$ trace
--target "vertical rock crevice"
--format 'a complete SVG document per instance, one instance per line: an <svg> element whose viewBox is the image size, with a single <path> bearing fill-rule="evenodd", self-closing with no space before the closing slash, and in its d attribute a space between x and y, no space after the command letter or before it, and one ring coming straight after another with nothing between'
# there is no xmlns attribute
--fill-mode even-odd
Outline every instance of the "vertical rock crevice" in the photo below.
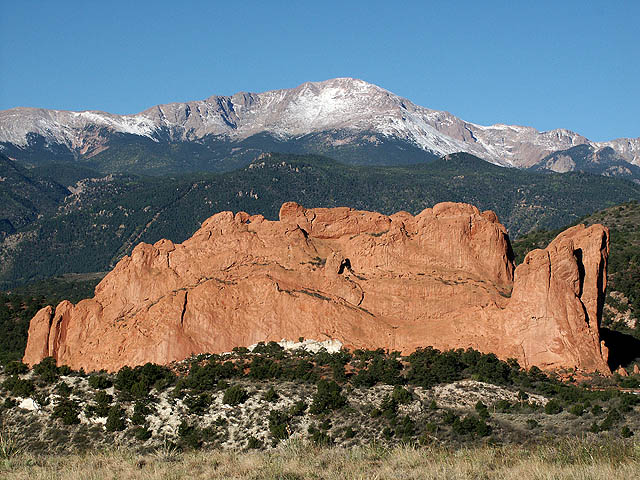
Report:
<svg viewBox="0 0 640 480"><path fill-rule="evenodd" d="M591 318L582 298L584 290L584 285L586 273L585 268L583 261L583 252L581 248L576 248L573 252L574 257L576 261L578 272L578 289L577 296L581 306L584 314L585 320L588 326L591 326Z"/></svg>
<svg viewBox="0 0 640 480"><path fill-rule="evenodd" d="M584 282L586 274L584 265L583 260L583 252L581 248L577 248L579 249L575 249L573 253L577 264L579 280L579 286L578 297L582 297L583 292L584 288Z"/></svg>
<svg viewBox="0 0 640 480"><path fill-rule="evenodd" d="M182 309L180 319L180 327L184 329L184 319L187 307L188 297L188 293L186 290L185 292Z"/></svg>

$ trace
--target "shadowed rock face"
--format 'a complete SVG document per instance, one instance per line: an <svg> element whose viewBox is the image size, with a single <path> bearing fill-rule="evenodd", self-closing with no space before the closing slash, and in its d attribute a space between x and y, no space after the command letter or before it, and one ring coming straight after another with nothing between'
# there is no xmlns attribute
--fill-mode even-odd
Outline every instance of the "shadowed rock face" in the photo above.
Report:
<svg viewBox="0 0 640 480"><path fill-rule="evenodd" d="M306 209L294 203L283 204L279 221L269 221L256 214L222 212L208 219L190 239L178 245L163 239L154 245L140 244L96 288L95 297L74 305L66 301L38 312L31 322L24 362L32 365L49 356L74 368L116 370L123 366L153 362L162 364L204 352L218 353L264 341L305 338L336 339L351 348L384 348L408 353L419 347L433 346L439 349L471 347L504 358L516 358L523 366L549 369L566 367L609 373L606 349L599 339L599 325L604 295L608 249L608 230L601 225L572 227L558 236L545 250L532 251L515 270L507 232L492 211L481 212L469 204L441 203L414 216L402 211L390 216L346 208Z"/></svg>

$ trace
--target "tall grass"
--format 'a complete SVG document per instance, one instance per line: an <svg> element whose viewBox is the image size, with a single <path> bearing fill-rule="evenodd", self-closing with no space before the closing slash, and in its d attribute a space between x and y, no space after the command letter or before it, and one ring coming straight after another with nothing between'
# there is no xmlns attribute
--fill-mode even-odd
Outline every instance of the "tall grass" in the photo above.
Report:
<svg viewBox="0 0 640 480"><path fill-rule="evenodd" d="M128 450L117 449L80 455L35 457L24 453L4 460L0 467L0 478L32 480L49 479L92 480L131 479L170 479L174 480L227 479L288 479L439 479L516 479L520 480L567 479L595 479L610 480L640 478L640 443L632 441L595 443L578 438L534 446L485 446L457 449L449 449L435 446L421 447L406 446L387 448L377 445L350 449L320 447L295 439L284 442L276 450L242 452L221 450L178 453L172 450L161 450L153 454L142 456Z"/></svg>
<svg viewBox="0 0 640 480"><path fill-rule="evenodd" d="M0 428L0 460L4 460L13 458L19 456L23 450L20 446L15 436L11 431L4 428Z"/></svg>

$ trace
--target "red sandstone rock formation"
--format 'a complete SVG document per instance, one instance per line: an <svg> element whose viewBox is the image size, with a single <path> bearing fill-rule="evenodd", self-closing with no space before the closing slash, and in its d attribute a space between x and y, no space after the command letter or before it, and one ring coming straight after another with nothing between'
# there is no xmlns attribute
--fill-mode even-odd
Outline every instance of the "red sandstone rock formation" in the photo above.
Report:
<svg viewBox="0 0 640 480"><path fill-rule="evenodd" d="M140 244L96 287L95 298L43 308L31 321L24 363L35 364L48 355L74 368L116 370L125 365L137 365L147 362L166 363L204 352L222 352L263 341L304 338L337 339L352 348L385 348L407 352L430 345L442 349L470 347L505 358L516 358L524 367L535 365L547 369L567 367L609 373L606 349L599 339L599 324L605 289L609 231L601 225L572 227L558 236L545 250L533 250L515 272L507 233L492 211L481 212L467 204L441 203L414 216L402 211L390 216L346 208L306 209L292 202L282 205L279 221L269 221L256 214L222 212L208 219L192 237L179 246L163 239L154 245Z"/></svg>

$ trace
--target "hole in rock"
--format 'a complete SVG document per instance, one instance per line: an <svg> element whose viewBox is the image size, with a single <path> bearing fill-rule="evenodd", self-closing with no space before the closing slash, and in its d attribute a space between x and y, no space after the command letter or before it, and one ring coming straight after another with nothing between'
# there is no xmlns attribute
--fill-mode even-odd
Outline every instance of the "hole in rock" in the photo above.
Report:
<svg viewBox="0 0 640 480"><path fill-rule="evenodd" d="M347 258L341 262L338 272L338 274L343 274L345 269L345 268L350 271L351 271L351 263L349 259Z"/></svg>

